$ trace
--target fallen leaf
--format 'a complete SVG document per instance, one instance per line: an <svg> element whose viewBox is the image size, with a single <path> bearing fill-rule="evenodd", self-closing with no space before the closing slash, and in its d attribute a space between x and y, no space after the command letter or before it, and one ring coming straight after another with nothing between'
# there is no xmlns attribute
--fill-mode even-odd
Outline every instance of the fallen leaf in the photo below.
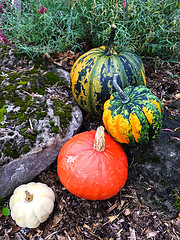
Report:
<svg viewBox="0 0 180 240"><path fill-rule="evenodd" d="M118 215L114 216L110 216L108 217L109 221L109 222L113 222L118 216Z"/></svg>
<svg viewBox="0 0 180 240"><path fill-rule="evenodd" d="M116 202L106 211L109 213L113 210L118 206L118 202Z"/></svg>
<svg viewBox="0 0 180 240"><path fill-rule="evenodd" d="M136 240L136 238L135 229L130 227L129 229L130 231L130 240Z"/></svg>
<svg viewBox="0 0 180 240"><path fill-rule="evenodd" d="M62 219L63 218L63 214L62 213L58 213L54 216L52 224L51 229L58 225L59 223Z"/></svg>
<svg viewBox="0 0 180 240"><path fill-rule="evenodd" d="M149 229L146 230L147 238L151 238L156 236L159 232L160 231L153 231Z"/></svg>
<svg viewBox="0 0 180 240"><path fill-rule="evenodd" d="M89 230L91 230L91 228L86 224L84 224L83 227Z"/></svg>
<svg viewBox="0 0 180 240"><path fill-rule="evenodd" d="M124 215L127 216L131 214L131 212L127 207L124 212Z"/></svg>

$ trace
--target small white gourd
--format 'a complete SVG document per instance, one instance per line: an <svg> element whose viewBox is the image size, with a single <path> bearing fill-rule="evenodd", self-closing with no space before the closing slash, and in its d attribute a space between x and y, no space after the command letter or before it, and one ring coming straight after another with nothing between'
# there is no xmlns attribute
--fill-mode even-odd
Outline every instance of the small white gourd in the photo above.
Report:
<svg viewBox="0 0 180 240"><path fill-rule="evenodd" d="M49 216L52 212L54 207L55 195L52 189L45 184L38 182L39 183L31 182L30 183L21 185L15 189L13 194L10 199L9 205L10 205L12 219L15 220L16 224L21 227L34 228L38 227L42 222L46 221Z"/></svg>

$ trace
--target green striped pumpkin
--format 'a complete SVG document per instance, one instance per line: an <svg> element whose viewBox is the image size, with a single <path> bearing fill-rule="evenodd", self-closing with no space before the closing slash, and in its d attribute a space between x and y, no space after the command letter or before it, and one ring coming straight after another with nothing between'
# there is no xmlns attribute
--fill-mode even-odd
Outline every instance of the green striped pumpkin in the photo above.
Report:
<svg viewBox="0 0 180 240"><path fill-rule="evenodd" d="M155 138L159 133L162 126L163 106L159 98L154 95L147 87L143 86L139 86L135 87L132 86L126 87L123 91L118 85L116 80L117 76L115 73L114 78L114 84L116 88L117 92L115 92L111 95L110 99L106 101L104 105L103 120L104 125L106 129L113 138L118 142L132 145L141 144L147 144L150 140Z"/></svg>
<svg viewBox="0 0 180 240"><path fill-rule="evenodd" d="M81 108L88 112L96 115L100 115L102 114L104 102L109 98L111 93L115 91L112 81L113 77L113 74L118 73L118 83L122 89L130 85L133 86L146 85L145 73L143 64L140 58L134 53L129 51L125 51L119 54L114 51L113 45L113 41L115 34L115 27L113 26L110 38L107 47L102 46L98 48L95 48L87 52L78 58L74 64L72 68L70 77L71 79L71 86L73 95L76 101Z"/></svg>

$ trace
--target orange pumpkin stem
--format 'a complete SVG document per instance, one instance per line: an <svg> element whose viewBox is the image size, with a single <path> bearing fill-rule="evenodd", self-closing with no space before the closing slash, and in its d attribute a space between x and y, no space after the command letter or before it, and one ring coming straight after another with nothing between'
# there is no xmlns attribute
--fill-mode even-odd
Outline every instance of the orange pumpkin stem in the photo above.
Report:
<svg viewBox="0 0 180 240"><path fill-rule="evenodd" d="M25 199L28 203L29 202L33 200L33 195L31 195L26 189L25 193L26 195Z"/></svg>
<svg viewBox="0 0 180 240"><path fill-rule="evenodd" d="M95 150L99 152L103 152L105 149L105 139L104 128L105 127L101 126L99 127L98 127L95 135L94 148Z"/></svg>

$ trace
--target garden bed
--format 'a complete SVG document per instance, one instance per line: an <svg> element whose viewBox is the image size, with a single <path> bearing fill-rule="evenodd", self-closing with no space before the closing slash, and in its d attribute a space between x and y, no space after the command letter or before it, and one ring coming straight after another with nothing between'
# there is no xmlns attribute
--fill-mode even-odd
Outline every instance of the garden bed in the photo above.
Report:
<svg viewBox="0 0 180 240"><path fill-rule="evenodd" d="M60 182L56 170L56 161L48 169L40 174L34 181L38 181L46 184L54 190L56 197L55 208L48 220L35 229L27 229L18 227L10 216L5 216L0 213L0 239L22 239L37 239L41 240L46 239L62 240L101 239L106 240L110 239L137 240L153 239L160 240L178 240L180 237L180 215L177 214L173 216L169 216L161 212L151 208L143 203L134 186L130 180L130 176L125 186L117 195L110 199L102 201L92 201L84 200L73 195L66 190ZM156 95L160 98L163 103L166 110L173 116L177 116L179 112L177 105L180 99L179 78L179 64L163 62L159 59L151 61L151 64L145 62L145 67L147 79L147 85L152 91ZM103 122L100 118L84 113L84 121L80 131L86 131L95 129ZM71 52L71 56L69 56L69 65L63 65L63 56L56 56L55 63L62 62L61 67L69 71L74 60L75 53ZM129 166L130 172L138 162L131 162ZM17 64L16 69L17 73L20 69L20 65ZM6 198L5 204L9 205L9 198ZM24 59L18 56L22 63ZM176 142L180 139L174 139ZM2 68L6 66L7 62ZM66 53L65 57L68 58Z"/></svg>

